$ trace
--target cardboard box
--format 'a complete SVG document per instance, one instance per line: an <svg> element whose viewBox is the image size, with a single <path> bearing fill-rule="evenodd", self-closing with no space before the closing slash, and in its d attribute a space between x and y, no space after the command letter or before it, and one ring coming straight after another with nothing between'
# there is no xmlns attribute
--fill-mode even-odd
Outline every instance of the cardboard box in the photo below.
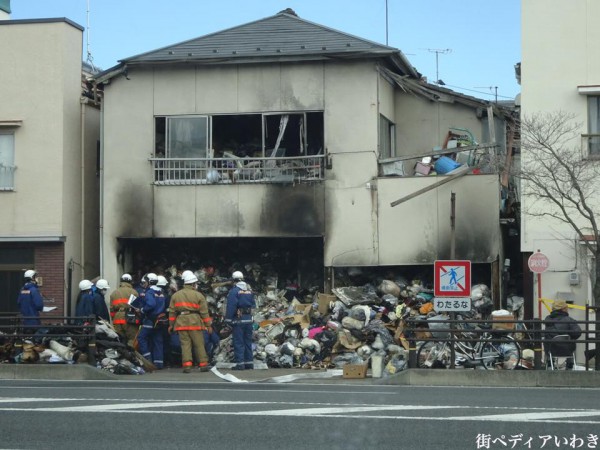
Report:
<svg viewBox="0 0 600 450"><path fill-rule="evenodd" d="M343 378L348 379L359 379L366 378L367 368L367 364L346 364L343 369Z"/></svg>
<svg viewBox="0 0 600 450"><path fill-rule="evenodd" d="M515 319L513 315L501 315L499 316L492 316L492 329L494 329L513 330L515 325L514 323L502 323L502 321L514 321Z"/></svg>
<svg viewBox="0 0 600 450"><path fill-rule="evenodd" d="M318 310L321 315L327 315L329 312L329 306L330 302L334 302L338 299L335 295L319 293L318 296Z"/></svg>

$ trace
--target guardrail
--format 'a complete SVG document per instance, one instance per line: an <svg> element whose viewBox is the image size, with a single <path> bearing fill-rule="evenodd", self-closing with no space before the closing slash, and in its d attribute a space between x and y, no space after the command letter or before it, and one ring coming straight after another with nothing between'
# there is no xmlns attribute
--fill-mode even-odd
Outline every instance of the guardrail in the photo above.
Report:
<svg viewBox="0 0 600 450"><path fill-rule="evenodd" d="M87 346L88 364L96 366L96 334L95 330L96 318L92 317L55 316L47 317L27 317L13 314L0 313L0 344L11 343L17 348L23 348L24 341L28 340L37 343L43 340L51 340L57 338L70 338L74 340L80 341L80 347ZM23 321L27 319L35 319L40 321L40 325L24 325Z"/></svg>
<svg viewBox="0 0 600 450"><path fill-rule="evenodd" d="M150 158L154 171L153 181L154 185L201 185L247 183L296 183L322 181L324 177L324 155L316 155L314 156L285 157L239 158Z"/></svg>
<svg viewBox="0 0 600 450"><path fill-rule="evenodd" d="M404 334L409 344L409 353L408 368L417 368L417 351L424 342L436 342L447 343L450 350L450 368L455 368L456 353L460 353L456 348L459 344L470 345L482 341L496 343L506 343L506 336L510 336L521 349L532 349L534 353L533 370L543 370L542 358L544 350L545 336L551 333L556 335L556 331L548 331L543 328L544 321L539 319L525 320L479 320L440 318L436 320L436 316L431 318L417 317L405 319L406 326ZM575 321L582 329L582 336L575 341L576 345L585 345L585 355L591 355L585 362L585 370L590 370L589 359L595 358L595 365L594 370L600 370L600 332L596 332L600 324L599 320L589 320L589 312L600 310L600 307L587 307L586 314L586 320ZM595 344L595 349L590 349L590 344Z"/></svg>

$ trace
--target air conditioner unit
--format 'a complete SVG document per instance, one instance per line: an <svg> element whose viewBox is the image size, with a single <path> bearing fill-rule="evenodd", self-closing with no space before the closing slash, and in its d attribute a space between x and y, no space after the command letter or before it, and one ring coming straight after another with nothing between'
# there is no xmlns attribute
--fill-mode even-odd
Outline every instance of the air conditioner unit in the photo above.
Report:
<svg viewBox="0 0 600 450"><path fill-rule="evenodd" d="M579 285L580 283L580 281L579 272L575 271L573 271L569 273L569 284L573 286L575 285Z"/></svg>

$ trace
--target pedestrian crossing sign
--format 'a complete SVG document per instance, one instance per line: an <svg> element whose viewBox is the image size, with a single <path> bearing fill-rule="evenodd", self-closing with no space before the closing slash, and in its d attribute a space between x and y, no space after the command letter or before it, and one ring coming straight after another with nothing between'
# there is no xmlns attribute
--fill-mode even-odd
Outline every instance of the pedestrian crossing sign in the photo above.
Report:
<svg viewBox="0 0 600 450"><path fill-rule="evenodd" d="M434 297L470 297L471 293L471 261L467 260L439 260L434 262Z"/></svg>

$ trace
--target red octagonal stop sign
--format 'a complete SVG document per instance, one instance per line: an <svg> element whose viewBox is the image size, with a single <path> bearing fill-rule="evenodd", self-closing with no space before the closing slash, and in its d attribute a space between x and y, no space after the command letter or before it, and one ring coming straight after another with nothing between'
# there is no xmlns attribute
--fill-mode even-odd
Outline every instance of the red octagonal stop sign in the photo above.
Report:
<svg viewBox="0 0 600 450"><path fill-rule="evenodd" d="M549 261L548 257L544 254L540 252L536 252L531 255L528 260L528 266L531 271L535 273L542 273L549 268Z"/></svg>

